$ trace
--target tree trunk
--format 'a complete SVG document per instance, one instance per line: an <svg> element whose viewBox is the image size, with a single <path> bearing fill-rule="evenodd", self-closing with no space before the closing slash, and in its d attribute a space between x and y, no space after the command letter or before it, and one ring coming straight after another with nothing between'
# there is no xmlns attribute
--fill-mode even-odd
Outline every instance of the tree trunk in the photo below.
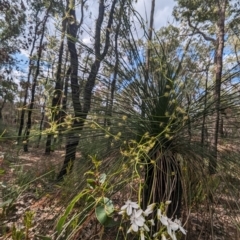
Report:
<svg viewBox="0 0 240 240"><path fill-rule="evenodd" d="M72 131L67 135L66 152L64 162L62 168L59 173L57 179L61 180L68 171L72 169L73 163L76 157L76 149L78 145L79 139L78 131L83 127L82 109L79 98L80 92L80 88L78 82L78 58L76 46L76 42L77 32L79 28L76 22L75 4L75 0L67 1L67 6L69 14L74 20L74 22L68 22L67 32L68 34L67 40L68 48L70 55L70 61L71 67L68 69L71 69L71 81L72 99L75 117L75 122L74 120L73 126L74 132ZM83 7L84 2L81 6Z"/></svg>
<svg viewBox="0 0 240 240"><path fill-rule="evenodd" d="M3 120L2 111L2 106L0 109L0 120Z"/></svg>
<svg viewBox="0 0 240 240"><path fill-rule="evenodd" d="M65 16L64 15L62 22L61 38L61 42L59 50L58 61L56 79L55 90L54 90L52 102L52 113L51 117L52 117L51 121L53 122L58 121L56 122L60 123L60 111L61 111L60 107L62 98L63 88L63 81L61 76L62 70L61 72L62 66L62 60L64 48L64 41L66 28L67 20ZM51 144L52 134L48 134L46 144L45 152L46 154L50 154L51 150Z"/></svg>
<svg viewBox="0 0 240 240"><path fill-rule="evenodd" d="M41 119L40 123L39 130L40 131L38 140L37 147L39 147L42 136L42 132L44 123L45 115L46 102L47 98L45 94L43 94L44 96L44 100L43 105L41 111ZM45 82L45 86L48 82L49 74L50 65L49 64L48 71L46 80Z"/></svg>
<svg viewBox="0 0 240 240"><path fill-rule="evenodd" d="M25 110L27 107L28 90L30 85L30 80L33 67L33 62L32 58L33 52L35 48L35 45L37 40L37 36L38 28L40 24L40 22L38 23L36 23L34 34L34 40L33 38L32 48L30 53L29 68L28 74L25 91L23 105L21 112L20 118L20 122L18 134L18 143L19 145L20 141L21 138L24 125ZM36 19L38 19L38 15L39 11L37 11L35 18Z"/></svg>
<svg viewBox="0 0 240 240"><path fill-rule="evenodd" d="M101 61L104 59L108 51L110 44L110 30L112 26L113 18L114 11L117 0L114 0L112 4L109 16L105 38L105 43L104 48L102 53L100 53L101 39L101 27L103 22L105 10L104 0L99 0L99 13L98 18L96 23L95 36L95 42L94 46L95 54L95 60L91 67L90 73L85 86L84 93L84 103L82 108L81 106L79 96L79 85L77 79L77 72L78 62L76 49L75 44L71 39L76 37L76 24L69 24L69 31L68 35L72 37L68 39L68 48L70 53L71 65L72 70L71 77L72 99L75 116L75 120L73 126L74 132L70 133L67 138L66 153L64 163L57 178L59 180L61 180L68 170L71 170L74 162L76 153L76 149L78 145L79 139L79 131L83 129L84 122L90 109L91 103L92 91L95 84L96 77L98 73L100 66ZM75 10L70 9L70 13L76 20L75 14ZM82 9L82 18L83 16L83 7Z"/></svg>
<svg viewBox="0 0 240 240"><path fill-rule="evenodd" d="M42 46L45 30L46 23L49 16L49 12L51 8L51 3L47 10L46 14L43 21L42 32L40 41L39 45L38 56L37 60L36 71L34 75L32 86L31 97L31 101L28 110L28 117L26 129L26 134L24 140L24 152L28 152L28 144L30 132L32 125L32 121L31 117L35 99L35 93L37 82L38 74L39 76L40 62L42 54L43 46Z"/></svg>
<svg viewBox="0 0 240 240"><path fill-rule="evenodd" d="M152 45L151 47L152 41L153 26L154 20L155 4L155 0L152 0L151 7L150 19L150 23L148 33L148 38L147 51L146 56L145 73L145 77L144 81L145 81L144 91L147 91L149 78L149 73L150 61L151 51ZM143 100L142 98L142 114L141 112L143 119L145 116L146 107L145 100L145 96Z"/></svg>
<svg viewBox="0 0 240 240"><path fill-rule="evenodd" d="M220 116L220 111L221 89L222 70L223 62L223 52L224 46L225 24L225 16L227 0L225 0L222 4L219 2L218 16L217 29L217 39L216 43L215 62L215 88L214 95L216 116L215 120L214 133L214 159L209 162L209 172L210 174L214 174L216 173L218 157L218 145Z"/></svg>
<svg viewBox="0 0 240 240"><path fill-rule="evenodd" d="M205 90L204 103L204 107L203 118L202 122L201 135L201 144L203 149L204 147L204 146L206 139L205 140L206 134L205 135L206 127L205 128L206 121L206 111L207 103L208 89L207 91L208 87L208 80L209 68L207 67L206 75L205 84Z"/></svg>

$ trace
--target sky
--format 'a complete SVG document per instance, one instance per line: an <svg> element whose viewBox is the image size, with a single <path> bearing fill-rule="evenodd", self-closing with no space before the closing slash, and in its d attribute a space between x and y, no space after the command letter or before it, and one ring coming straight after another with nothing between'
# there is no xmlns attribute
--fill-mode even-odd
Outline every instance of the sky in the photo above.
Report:
<svg viewBox="0 0 240 240"><path fill-rule="evenodd" d="M173 0L155 0L155 8L154 21L154 25L155 29L157 29L163 26L166 26L168 22L172 23L173 22L172 11L175 4L176 6L176 2ZM136 9L141 15L143 17L147 14L148 20L150 16L151 6L151 0L138 0L138 2L136 5Z"/></svg>
<svg viewBox="0 0 240 240"><path fill-rule="evenodd" d="M172 11L174 6L177 3L173 0L155 0L154 27L157 31L160 27L165 26L169 23L173 23ZM89 27L91 27L93 31L95 27L95 21L92 19L96 19L98 14L98 9L96 6L96 0L90 0L88 1L89 5L89 9L92 13L92 18L90 21L89 16L90 15L85 15L84 19L85 25L86 23L85 27L89 29ZM17 78L20 75L26 77L26 73L28 70L28 66L27 62L29 55L28 51L24 50L20 50L22 51L14 56L19 60L23 60L18 66L22 71L24 73L19 73L19 72L16 68L15 72ZM135 8L138 13L145 19L147 14L148 23L149 21L150 13L151 9L151 0L137 0L139 1L135 4ZM85 36L80 36L85 44L91 43L90 42L90 38L88 34ZM80 19L80 16L77 16L78 19ZM91 25L89 24L91 21Z"/></svg>

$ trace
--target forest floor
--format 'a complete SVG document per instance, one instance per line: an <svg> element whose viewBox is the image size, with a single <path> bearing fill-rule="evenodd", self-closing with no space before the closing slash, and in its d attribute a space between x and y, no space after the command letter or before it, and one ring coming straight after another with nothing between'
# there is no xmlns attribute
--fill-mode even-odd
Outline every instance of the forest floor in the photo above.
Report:
<svg viewBox="0 0 240 240"><path fill-rule="evenodd" d="M26 230L26 221L24 224L24 216L26 219L26 214L34 215L31 225L28 232L29 239L38 239L33 237L39 234L46 234L51 235L53 232L53 225L56 219L63 210L63 205L60 201L61 197L58 197L61 191L60 187L54 183L55 172L57 171L63 162L63 157L64 151L56 151L48 155L43 154L44 150L40 148L29 149L29 153L25 153L10 142L7 144L2 144L0 151L4 153L0 159L0 167L2 171L0 178L1 185L0 188L0 206L3 205L0 209L2 217L0 225L0 236L4 234L4 239L12 239L13 228Z"/></svg>
<svg viewBox="0 0 240 240"><path fill-rule="evenodd" d="M26 238L16 238L16 231L28 236L28 239L46 239L42 236L49 236L53 240L56 232L55 228L60 216L64 213L66 206L71 199L73 191L67 184L56 182L56 175L59 171L64 159L64 150L56 150L49 155L44 154L44 148L29 148L29 152L26 153L12 142L0 143L0 233L0 240L17 240ZM97 221L93 212L81 229L76 239L82 240L93 239L99 239L103 234L103 229L98 221ZM108 230L104 232L104 239L109 240L114 239L111 231ZM30 226L26 228L26 217L32 216Z"/></svg>
<svg viewBox="0 0 240 240"><path fill-rule="evenodd" d="M49 236L54 235L54 231L57 221L66 208L66 199L70 190L55 181L56 175L63 162L64 156L64 150L57 150L49 155L44 155L44 148L31 148L28 153L24 153L21 149L12 142L0 143L0 239L8 240L13 239L17 231L28 236L28 239L45 239L40 236ZM233 239L240 240L240 231L232 224L233 220L239 224L240 216L240 209L235 209L235 217L229 214L228 209L236 208L236 204L229 201L229 196L221 196L221 202L215 204L212 220L208 220L206 206L199 206L199 210L191 213L184 217L189 222L184 227L188 229L187 239L192 240L198 239L203 240L212 239L216 240ZM81 234L76 239L82 240L93 239L101 239L100 236L102 229L93 216L81 230ZM107 240L115 239L114 232L106 231L104 239ZM212 230L216 233L214 238L209 237ZM29 227L27 227L26 218L31 218ZM119 201L116 197L115 202Z"/></svg>

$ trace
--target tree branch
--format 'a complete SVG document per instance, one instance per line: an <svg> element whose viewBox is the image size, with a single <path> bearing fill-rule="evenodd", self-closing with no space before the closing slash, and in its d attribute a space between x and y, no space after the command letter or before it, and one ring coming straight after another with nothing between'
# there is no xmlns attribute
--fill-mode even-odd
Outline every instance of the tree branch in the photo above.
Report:
<svg viewBox="0 0 240 240"><path fill-rule="evenodd" d="M198 34L199 34L207 41L211 41L215 46L216 42L216 39L213 38L209 36L203 32L198 28L195 26L193 26L190 20L190 19L189 15L187 18L188 24L190 27L194 29L193 35Z"/></svg>

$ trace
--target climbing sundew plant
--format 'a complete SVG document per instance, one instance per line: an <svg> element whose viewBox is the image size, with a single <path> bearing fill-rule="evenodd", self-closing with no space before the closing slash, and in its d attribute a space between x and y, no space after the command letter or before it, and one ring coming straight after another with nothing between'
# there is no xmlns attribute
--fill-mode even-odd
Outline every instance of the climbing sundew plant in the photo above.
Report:
<svg viewBox="0 0 240 240"><path fill-rule="evenodd" d="M145 165L155 164L154 161L146 162L144 160L154 145L156 140L154 137L150 137L147 132L138 143L134 140L127 142L123 142L121 152L122 158L121 163L113 164L111 168L107 171L105 160L99 160L95 157L91 157L93 165L90 170L84 173L84 177L86 182L85 186L71 201L68 205L64 213L58 221L56 228L58 233L58 239L74 239L81 236L83 228L91 222L99 223L101 225L97 227L99 237L105 237L104 228L113 228L111 239L131 239L140 237L141 239L157 239L160 237L165 240L169 237L174 240L179 236L178 230L184 234L186 234L180 220L176 218L173 220L167 217L167 212L168 206L172 203L169 201L150 204L142 211L143 191L145 187L144 178L144 169Z"/></svg>

